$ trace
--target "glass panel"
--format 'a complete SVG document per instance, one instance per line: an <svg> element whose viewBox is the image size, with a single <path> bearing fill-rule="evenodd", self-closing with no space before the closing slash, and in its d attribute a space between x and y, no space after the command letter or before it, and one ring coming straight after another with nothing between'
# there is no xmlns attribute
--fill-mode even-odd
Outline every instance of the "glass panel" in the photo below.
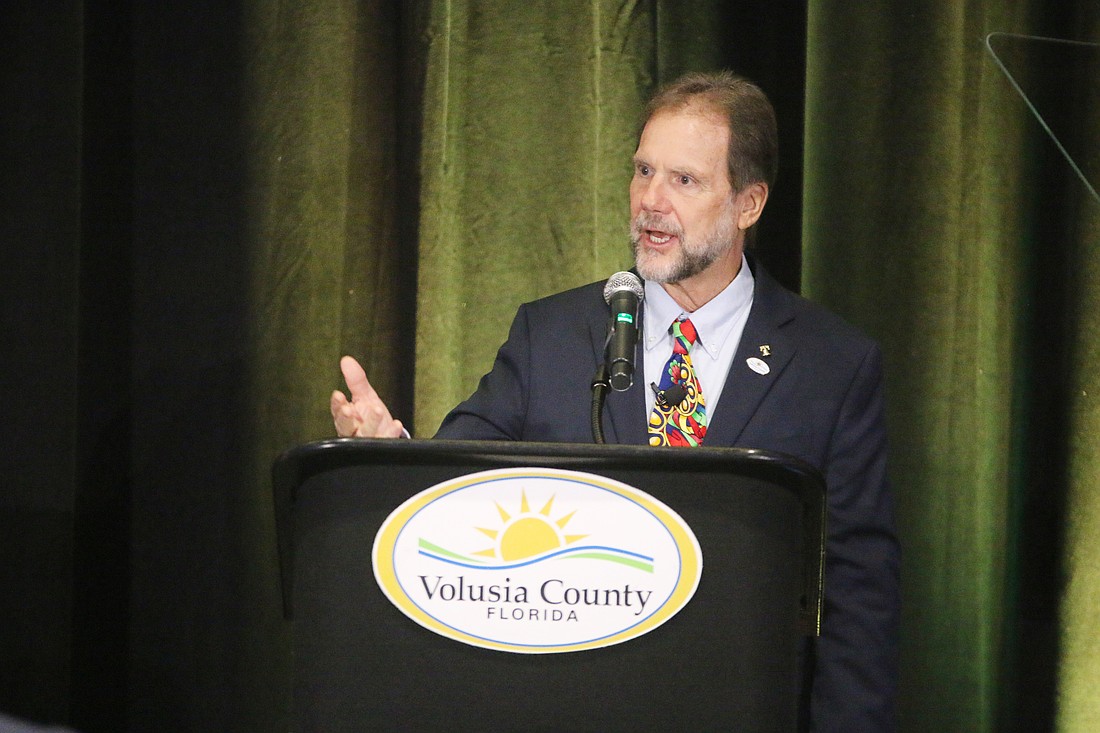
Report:
<svg viewBox="0 0 1100 733"><path fill-rule="evenodd" d="M1003 33L993 33L986 37L986 46L997 66L1001 69L1093 197L1100 204L1100 150L1096 150L1100 139L1100 44Z"/></svg>

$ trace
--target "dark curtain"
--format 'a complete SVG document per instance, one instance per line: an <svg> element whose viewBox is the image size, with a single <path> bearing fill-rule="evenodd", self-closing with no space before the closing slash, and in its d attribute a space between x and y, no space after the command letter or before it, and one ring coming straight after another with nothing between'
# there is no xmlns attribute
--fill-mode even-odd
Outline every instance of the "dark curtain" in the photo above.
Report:
<svg viewBox="0 0 1100 733"><path fill-rule="evenodd" d="M331 434L326 405L341 353L357 355L390 407L426 436L487 368L518 302L606 276L626 263L626 185L641 105L656 84L689 69L732 68L760 82L776 103L781 125L781 172L759 237L759 256L785 283L832 307L882 341L887 361L894 476L905 555L902 730L1092 730L1100 721L1100 652L1093 641L1100 573L1096 384L1099 343L1098 210L981 46L992 30L1100 40L1100 21L1091 2L925 0L903 5L743 1L514 3L501 0L241 0L176 3L8 1L0 9L0 179L4 442L0 499L0 711L86 730L282 730L290 721L290 627L281 617L269 470L281 450ZM1096 171L1097 69L1064 76L1040 57L1033 66L1053 105Z"/></svg>
<svg viewBox="0 0 1100 733"><path fill-rule="evenodd" d="M8 3L0 11L4 40L0 47L0 91L4 113L0 114L0 242L0 270L3 274L2 349L4 447L0 459L4 487L0 493L0 615L0 708L38 716L66 717L68 709L68 678L72 669L72 632L75 487L79 460L76 436L82 428L77 347L81 304L79 256L81 228L82 80L83 27L80 7L58 3L38 13L32 3Z"/></svg>

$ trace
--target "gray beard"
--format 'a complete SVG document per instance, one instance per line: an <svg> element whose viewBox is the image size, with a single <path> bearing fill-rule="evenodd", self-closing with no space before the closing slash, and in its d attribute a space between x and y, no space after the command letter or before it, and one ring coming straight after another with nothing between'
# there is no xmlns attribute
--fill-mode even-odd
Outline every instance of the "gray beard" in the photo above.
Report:
<svg viewBox="0 0 1100 733"><path fill-rule="evenodd" d="M678 237L681 243L676 258L659 264L656 257L648 257L640 241L644 227L640 223L644 218L640 216L631 225L631 241L636 269L643 279L665 284L678 283L703 272L729 251L733 243L733 230L732 221L726 218L712 231L697 244L692 240L685 239L680 229L668 232Z"/></svg>

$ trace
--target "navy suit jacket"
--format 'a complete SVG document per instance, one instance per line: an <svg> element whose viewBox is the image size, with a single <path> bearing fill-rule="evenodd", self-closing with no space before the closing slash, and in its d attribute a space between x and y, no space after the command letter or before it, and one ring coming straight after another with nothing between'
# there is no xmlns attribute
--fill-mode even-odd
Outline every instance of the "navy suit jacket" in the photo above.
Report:
<svg viewBox="0 0 1100 733"><path fill-rule="evenodd" d="M808 652L812 671L809 717L814 731L893 731L899 607L899 554L886 469L886 437L881 356L877 345L838 317L787 290L749 260L756 279L753 304L719 404L709 419L704 445L773 450L796 456L821 470L827 483L828 529L822 635ZM436 437L591 443L591 379L603 357L609 317L599 282L522 305L490 373L483 377L475 393L446 416ZM644 385L639 380L627 391L608 395L603 429L608 443L647 445ZM762 376L746 364L752 356L763 360L771 369ZM643 364L640 344L636 364Z"/></svg>

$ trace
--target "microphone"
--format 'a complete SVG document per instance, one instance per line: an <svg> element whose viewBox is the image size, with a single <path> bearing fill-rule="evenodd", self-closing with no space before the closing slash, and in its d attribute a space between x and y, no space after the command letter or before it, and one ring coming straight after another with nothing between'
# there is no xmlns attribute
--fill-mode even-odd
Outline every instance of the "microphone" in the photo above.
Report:
<svg viewBox="0 0 1100 733"><path fill-rule="evenodd" d="M679 405L687 395L687 390L682 381L671 385L667 390L660 390L655 383L651 383L651 387L655 395L656 402L660 407L665 408L672 406Z"/></svg>
<svg viewBox="0 0 1100 733"><path fill-rule="evenodd" d="M638 333L638 316L639 304L644 298L644 290L641 279L632 272L616 272L606 283L603 293L605 301L609 304L611 317L609 334L606 349L606 358L610 374L609 381L613 390L622 392L629 389L633 382L635 352Z"/></svg>

